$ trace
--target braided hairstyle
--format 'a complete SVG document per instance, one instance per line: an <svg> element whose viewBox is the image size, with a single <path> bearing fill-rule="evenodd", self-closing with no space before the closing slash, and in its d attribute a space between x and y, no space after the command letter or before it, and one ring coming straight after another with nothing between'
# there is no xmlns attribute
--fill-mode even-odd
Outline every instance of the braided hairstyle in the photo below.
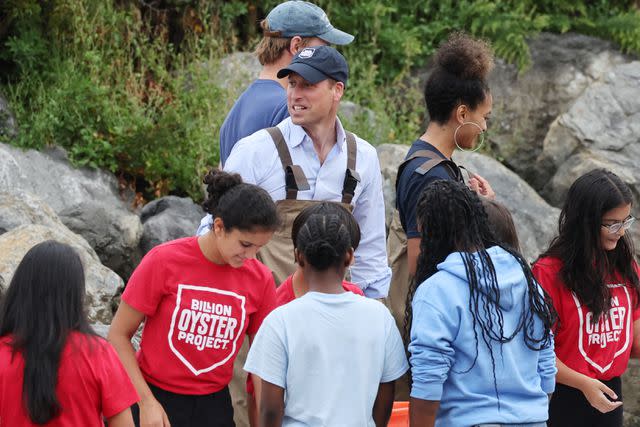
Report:
<svg viewBox="0 0 640 427"><path fill-rule="evenodd" d="M437 272L437 265L453 252L460 252L464 263L470 294L468 308L472 315L477 350L480 337L489 350L493 368L495 393L498 397L494 357L491 342L508 343L522 331L527 348L538 351L548 346L551 340L550 330L555 316L550 300L535 280L526 260L512 248L497 241L490 227L487 215L478 196L464 184L450 180L438 180L426 186L418 202L416 213L421 230L421 250L417 263L417 271L407 296L404 330L405 346L409 345L412 322L412 301L418 287ZM528 290L523 296L523 305L530 308L522 313L516 328L511 332L505 331L503 314L500 308L500 293L495 268L486 249L492 246L499 246L509 253L518 261L526 279ZM542 334L535 332L535 317L540 318L544 326ZM469 371L473 368L478 357L477 353ZM481 285L485 291L486 295L480 291Z"/></svg>
<svg viewBox="0 0 640 427"><path fill-rule="evenodd" d="M309 218L300 229L297 236L296 243L297 250L301 253L308 264L317 271L325 271L332 267L338 269L343 265L346 255L351 248L351 237L347 227L338 215L331 214L325 215L313 214Z"/></svg>
<svg viewBox="0 0 640 427"><path fill-rule="evenodd" d="M568 289L576 294L579 300L598 318L611 307L611 295L609 289L605 284L607 279L617 272L621 278L629 283L638 297L640 297L640 283L634 267L634 246L628 233L618 240L615 250L607 251L602 248L600 235L602 219L606 212L622 205L632 204L633 196L629 187L616 175L607 169L595 169L579 177L571 186L567 194L559 219L559 235L552 240L548 250L539 257L551 256L559 258L563 263L560 273L563 282Z"/></svg>
<svg viewBox="0 0 640 427"><path fill-rule="evenodd" d="M297 215L292 224L291 233L292 240L295 248L297 248L297 236L302 226L306 223L310 216L315 214L322 215L334 214L338 216L342 222L346 225L350 235L351 242L351 246L355 251L358 247L361 239L361 233L359 225L351 212L339 203L327 201L323 201L306 207Z"/></svg>
<svg viewBox="0 0 640 427"><path fill-rule="evenodd" d="M276 230L279 225L279 220L275 204L267 192L263 189L255 185L243 183L240 175L233 173L229 173L216 169L212 169L206 175L203 181L206 185L208 195L202 205L204 210L215 218L221 218L226 231L236 228L243 231L251 231L257 229L271 231Z"/></svg>

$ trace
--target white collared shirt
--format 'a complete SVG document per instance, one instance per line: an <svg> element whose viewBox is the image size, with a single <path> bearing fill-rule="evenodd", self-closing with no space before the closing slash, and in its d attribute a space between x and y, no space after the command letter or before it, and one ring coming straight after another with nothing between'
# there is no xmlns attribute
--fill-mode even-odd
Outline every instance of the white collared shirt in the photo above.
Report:
<svg viewBox="0 0 640 427"><path fill-rule="evenodd" d="M366 296L373 298L382 298L387 296L390 284L391 274L387 259L384 203L380 168L376 150L366 141L356 136L357 148L356 170L362 180L358 183L352 202L353 214L361 229L361 241L355 253L356 262L351 268L351 280L362 288ZM336 119L337 142L332 148L322 165L313 147L313 142L301 126L293 124L289 117L277 125L281 131L289 148L293 163L300 166L306 175L310 189L298 192L298 200L341 201L343 185L347 163L347 152L345 132L340 121ZM225 164L224 171L241 174L244 182L258 185L266 190L274 201L286 199L285 177L281 162L272 139L266 130L261 130L237 142ZM198 234L202 234L211 228L211 216L202 219Z"/></svg>

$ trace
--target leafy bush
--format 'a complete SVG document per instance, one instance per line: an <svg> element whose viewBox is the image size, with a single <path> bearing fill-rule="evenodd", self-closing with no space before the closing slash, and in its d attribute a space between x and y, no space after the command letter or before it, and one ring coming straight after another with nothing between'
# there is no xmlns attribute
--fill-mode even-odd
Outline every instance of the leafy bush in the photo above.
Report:
<svg viewBox="0 0 640 427"><path fill-rule="evenodd" d="M0 90L8 96L20 125L20 133L11 143L36 149L53 143L65 147L76 164L107 168L133 183L144 183L146 198L172 193L201 199L200 178L206 169L218 163L218 130L232 101L229 94L212 83L210 65L233 50L249 50L259 38L257 22L281 0L52 0L5 0L0 3L0 75ZM497 55L525 70L531 62L526 40L540 31L575 31L612 40L626 52L640 52L640 14L632 0L386 0L316 0L328 13L334 25L356 35L356 43L341 48L350 62L351 76L346 97L376 114L376 122L373 126L366 113L348 123L350 128L373 143L412 141L424 128L424 104L412 72L422 65L452 30L464 30L491 40Z"/></svg>

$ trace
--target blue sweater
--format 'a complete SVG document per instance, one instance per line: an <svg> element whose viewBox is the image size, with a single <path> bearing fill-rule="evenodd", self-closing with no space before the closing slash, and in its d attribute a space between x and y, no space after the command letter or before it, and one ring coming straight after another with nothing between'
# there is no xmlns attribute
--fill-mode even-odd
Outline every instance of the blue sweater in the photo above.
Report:
<svg viewBox="0 0 640 427"><path fill-rule="evenodd" d="M469 286L461 253L454 252L438 265L438 272L420 285L413 299L413 321L409 348L413 382L411 397L440 402L435 426L467 426L483 423L515 423L542 422L548 419L548 393L553 392L555 385L555 358L552 344L539 352L526 347L522 331L509 342L501 345L494 341L490 341L493 351L498 398L494 386L494 374L490 352L482 337L480 328L476 325L477 341L474 332L473 318L469 309ZM503 317L505 335L510 335L519 322L522 312L528 309L527 286L521 267L515 258L499 247L491 247L488 251L495 269L500 291L500 307ZM534 328L536 337L541 337L543 322L536 317ZM487 296L483 289L484 280L480 280L480 307ZM484 276L478 266L479 278Z"/></svg>

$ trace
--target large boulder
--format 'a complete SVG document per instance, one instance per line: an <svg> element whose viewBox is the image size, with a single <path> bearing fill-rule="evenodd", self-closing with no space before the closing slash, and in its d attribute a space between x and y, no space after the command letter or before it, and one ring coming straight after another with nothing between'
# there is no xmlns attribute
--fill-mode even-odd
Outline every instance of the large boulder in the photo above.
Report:
<svg viewBox="0 0 640 427"><path fill-rule="evenodd" d="M532 63L528 70L519 73L515 66L498 61L489 83L493 94L493 121L489 131L491 146L496 158L500 158L508 167L524 178L539 191L545 184L550 172L545 166L535 161L543 148L543 141L551 125L558 116L566 112L573 102L593 83L606 79L612 69L631 60L616 50L612 44L596 38L570 33L560 35L543 33L529 41Z"/></svg>
<svg viewBox="0 0 640 427"><path fill-rule="evenodd" d="M12 192L25 191L33 194L47 203L71 230L83 236L95 250L104 264L125 278L129 275L139 260L138 245L142 232L142 225L137 215L130 210L128 203L119 193L117 180L113 175L104 171L93 169L72 167L66 157L64 151L57 149L40 152L33 150L23 150L0 143L0 191Z"/></svg>
<svg viewBox="0 0 640 427"><path fill-rule="evenodd" d="M140 248L144 255L155 246L161 243L180 238L194 235L201 219L205 214L202 208L196 204L189 198L181 198L174 196L167 196L153 201L146 205L141 212L141 219L144 229L142 237L140 241Z"/></svg>
<svg viewBox="0 0 640 427"><path fill-rule="evenodd" d="M474 153L456 152L453 157L457 164L463 165L470 171L484 177L489 181L497 195L496 200L504 204L512 213L524 256L532 262L547 246L557 229L557 221L559 210L549 205L523 180L496 160L482 154ZM409 147L401 145L384 144L377 147L380 164L383 177L383 188L388 226L391 212L395 204L395 180L398 166L405 157Z"/></svg>
<svg viewBox="0 0 640 427"><path fill-rule="evenodd" d="M571 183L582 174L596 167L607 167L620 176L633 187L636 194L640 194L640 172L637 167L636 162L640 155L640 60L613 68L603 81L592 84L581 96L576 99L572 106L553 123L544 141L543 150L537 161L538 165L547 164L552 173L543 190L543 195L555 205L561 204Z"/></svg>
<svg viewBox="0 0 640 427"><path fill-rule="evenodd" d="M56 214L46 203L31 194L21 191L11 193L0 191L0 234L4 233L8 231L23 225L34 224L42 225L53 228L65 227Z"/></svg>
<svg viewBox="0 0 640 427"><path fill-rule="evenodd" d="M78 252L82 260L85 272L88 312L89 320L94 323L110 324L113 312L112 302L114 297L124 286L122 279L112 271L102 265L96 253L83 238L71 232L65 227L49 227L41 225L23 225L0 235L0 281L8 285L15 270L27 251L35 245L46 240L56 240L70 245Z"/></svg>
<svg viewBox="0 0 640 427"><path fill-rule="evenodd" d="M533 261L547 248L551 240L557 233L559 210L549 204L524 180L496 160L485 155L476 153L456 152L453 159L459 164L464 166L470 172L479 174L489 181L496 194L496 200L506 206L512 214L515 223L523 254L528 260Z"/></svg>

